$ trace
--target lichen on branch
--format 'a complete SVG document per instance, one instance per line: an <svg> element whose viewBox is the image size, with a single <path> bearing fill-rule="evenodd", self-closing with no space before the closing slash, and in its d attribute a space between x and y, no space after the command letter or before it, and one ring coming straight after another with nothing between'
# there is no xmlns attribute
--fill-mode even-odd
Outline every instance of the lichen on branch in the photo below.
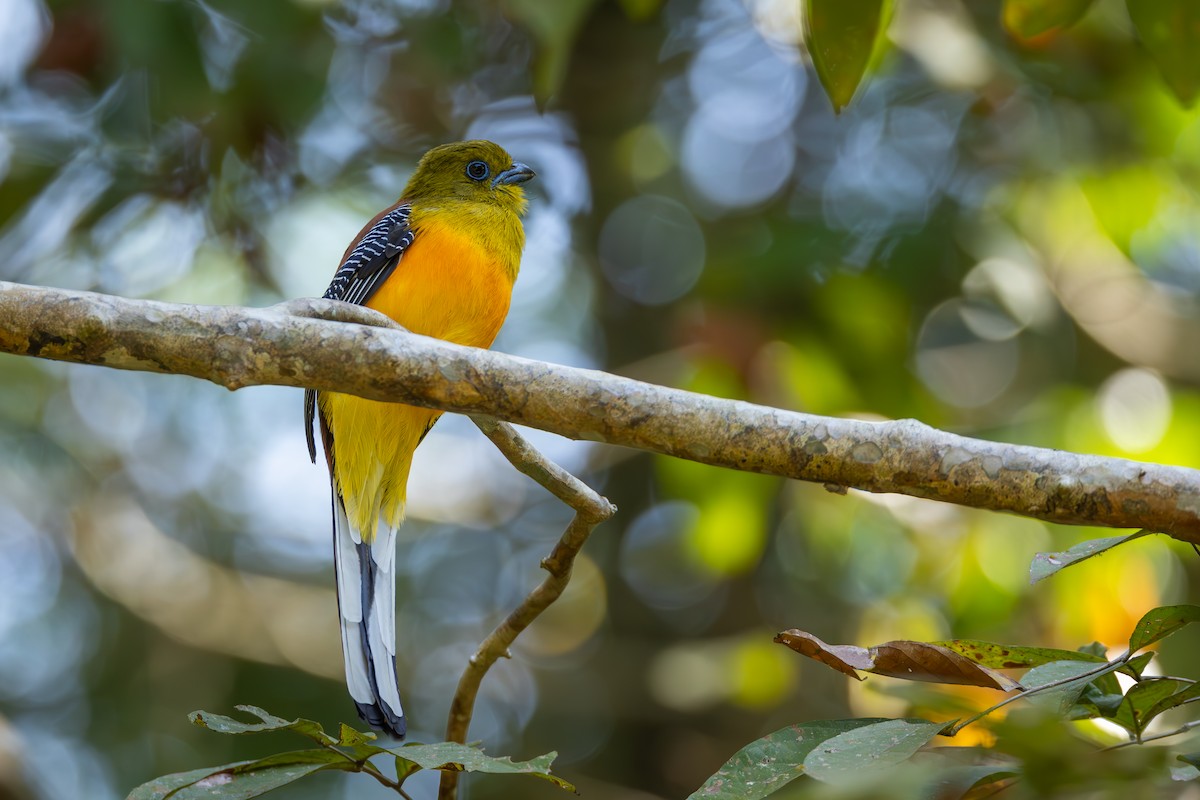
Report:
<svg viewBox="0 0 1200 800"><path fill-rule="evenodd" d="M273 384L330 390L504 420L564 435L675 456L713 465L875 492L893 492L1064 523L1156 530L1186 541L1200 542L1200 471L967 438L934 429L913 420L876 422L816 416L678 390L612 375L464 347L381 326L387 322L368 310L322 300L299 300L264 309L183 305L0 282L0 352L139 370L192 375L234 389L252 385Z"/></svg>

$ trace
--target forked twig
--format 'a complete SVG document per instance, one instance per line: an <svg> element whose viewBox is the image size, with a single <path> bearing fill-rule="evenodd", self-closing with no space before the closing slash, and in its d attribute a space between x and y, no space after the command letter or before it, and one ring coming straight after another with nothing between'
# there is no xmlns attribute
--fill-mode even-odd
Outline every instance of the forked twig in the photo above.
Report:
<svg viewBox="0 0 1200 800"><path fill-rule="evenodd" d="M524 439L511 425L490 418L473 416L472 420L518 470L530 477L575 511L574 517L549 555L540 564L549 574L481 643L464 670L453 698L447 723L446 740L465 743L477 695L484 676L498 659L508 655L509 648L520 634L544 611L561 596L570 579L574 561L594 528L614 514L616 507L577 478L545 457ZM454 800L457 790L458 772L442 772L438 800Z"/></svg>

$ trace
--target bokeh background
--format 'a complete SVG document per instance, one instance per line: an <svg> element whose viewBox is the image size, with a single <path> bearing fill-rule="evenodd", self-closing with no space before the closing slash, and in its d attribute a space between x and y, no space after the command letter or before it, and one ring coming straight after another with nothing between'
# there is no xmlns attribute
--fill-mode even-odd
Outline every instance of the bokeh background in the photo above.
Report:
<svg viewBox="0 0 1200 800"><path fill-rule="evenodd" d="M343 0L0 0L0 279L175 301L259 306L322 293L348 239L397 194L426 147L458 138L491 137L537 169L524 266L498 350L819 414L912 418L972 436L1199 467L1200 112L1181 109L1136 41L1122 2L1101 0L1072 31L1021 43L1004 32L996 0L905 0L895 11L876 73L846 112L834 116L803 51L797 0ZM1103 534L894 496L834 495L816 487L532 433L534 442L621 507L590 541L568 594L487 678L471 733L494 753L524 758L557 749L556 769L594 799L684 797L749 740L792 722L859 715L942 714L997 699L979 690L939 700L878 677L859 685L770 643L774 631L797 626L834 643L966 637L1071 648L1096 639L1118 648L1141 613L1160 603L1196 600L1197 561L1185 547L1154 536L1030 588L1026 573L1032 554ZM115 799L149 778L303 744L218 736L188 724L187 712L252 702L281 716L355 722L340 679L325 470L305 458L299 390L257 387L233 393L196 381L0 356L0 796ZM538 579L538 566L569 513L506 463L468 422L446 417L418 453L400 547L399 671L414 741L440 741L450 696L468 653ZM285 792L292 799L392 796L361 776L320 775ZM559 796L533 779L467 780L470 798ZM1200 658L1194 638L1174 637L1161 659L1168 674Z"/></svg>

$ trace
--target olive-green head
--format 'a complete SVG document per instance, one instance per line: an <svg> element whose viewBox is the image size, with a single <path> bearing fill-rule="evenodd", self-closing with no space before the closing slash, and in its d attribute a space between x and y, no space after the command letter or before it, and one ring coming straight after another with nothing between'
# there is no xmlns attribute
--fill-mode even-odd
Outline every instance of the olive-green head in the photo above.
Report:
<svg viewBox="0 0 1200 800"><path fill-rule="evenodd" d="M500 145L484 140L471 140L438 146L428 151L420 161L402 196L416 206L436 206L457 202L480 203L500 207L519 215L523 213L527 205L522 184L534 177L535 173L528 165L515 161Z"/></svg>

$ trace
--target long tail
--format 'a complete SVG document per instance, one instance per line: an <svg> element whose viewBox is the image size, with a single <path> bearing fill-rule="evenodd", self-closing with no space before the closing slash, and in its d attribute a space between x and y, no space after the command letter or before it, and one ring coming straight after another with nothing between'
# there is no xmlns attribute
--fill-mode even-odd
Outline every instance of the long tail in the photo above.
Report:
<svg viewBox="0 0 1200 800"><path fill-rule="evenodd" d="M397 686L395 663L395 583L394 556L396 529L381 525L373 541L367 544L349 522L341 498L334 487L333 498L335 567L340 616L342 644L347 685L361 718L385 734L402 740L406 732L406 724Z"/></svg>

